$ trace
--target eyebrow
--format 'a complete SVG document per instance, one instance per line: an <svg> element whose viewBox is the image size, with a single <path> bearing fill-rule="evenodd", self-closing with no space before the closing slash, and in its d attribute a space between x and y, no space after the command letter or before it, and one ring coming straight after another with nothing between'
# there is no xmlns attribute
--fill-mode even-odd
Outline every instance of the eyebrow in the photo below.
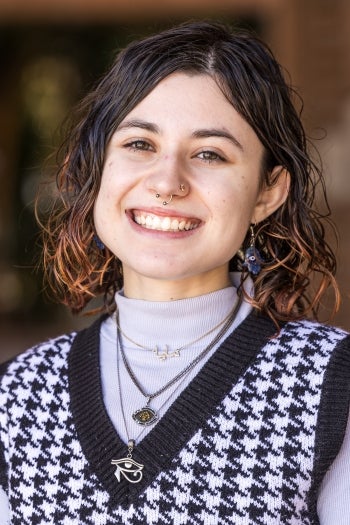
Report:
<svg viewBox="0 0 350 525"><path fill-rule="evenodd" d="M127 120L129 121L125 121L118 126L117 131L123 130L126 129L134 128L134 127L150 131L154 133L160 133L160 128L155 124L147 121L139 120Z"/></svg>
<svg viewBox="0 0 350 525"><path fill-rule="evenodd" d="M244 151L244 149L241 143L230 133L224 130L213 128L215 129L210 129L196 130L192 135L196 138L205 138L216 137L225 138L232 142L234 146L235 146L242 151Z"/></svg>
<svg viewBox="0 0 350 525"><path fill-rule="evenodd" d="M242 151L244 151L242 144L230 133L226 130L214 128L208 129L201 129L197 130L192 133L192 137L197 138L205 138L216 137L228 139L233 145ZM136 120L132 120L124 121L117 129L117 131L133 128L138 128L146 130L155 133L160 134L160 128L154 123L142 120Z"/></svg>

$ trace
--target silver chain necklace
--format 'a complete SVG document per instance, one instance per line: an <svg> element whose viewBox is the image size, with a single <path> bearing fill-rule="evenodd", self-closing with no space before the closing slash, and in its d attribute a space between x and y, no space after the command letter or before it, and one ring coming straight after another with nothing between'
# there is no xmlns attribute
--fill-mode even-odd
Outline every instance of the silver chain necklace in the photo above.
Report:
<svg viewBox="0 0 350 525"><path fill-rule="evenodd" d="M119 346L124 365L132 381L138 389L147 400L146 406L133 414L133 419L142 426L145 427L155 422L158 418L158 414L152 409L149 406L150 401L165 391L189 373L207 354L217 343L227 331L235 318L242 302L242 297L238 296L237 302L227 318L226 322L219 332L204 350L190 363L179 373L162 387L152 394L147 394L142 387L137 379L128 362L120 340L120 331L117 324L117 350ZM118 355L117 358L117 363L118 385L122 415L128 441L127 447L128 451L127 456L119 459L112 459L111 464L116 467L115 476L120 483L122 477L131 483L139 483L143 477L144 464L136 462L133 458L133 454L136 443L144 432L145 428L141 431L135 439L130 439L127 426L126 419L122 397L120 369ZM169 398L165 401L160 409L164 406L172 394L170 394Z"/></svg>
<svg viewBox="0 0 350 525"><path fill-rule="evenodd" d="M219 323L203 334L195 339L185 344L171 352L169 352L169 345L165 345L165 349L160 351L159 345L156 345L152 348L142 345L131 338L121 329L119 321L118 310L115 315L115 319L118 331L123 337L136 346L143 349L147 350L151 352L159 359L164 362L169 358L180 357L180 352L186 348L192 346L212 333L225 323L229 319L233 312L231 312L223 319Z"/></svg>
<svg viewBox="0 0 350 525"><path fill-rule="evenodd" d="M133 419L139 424L143 426L147 426L153 424L158 418L157 412L152 408L150 406L151 401L167 390L192 370L210 351L217 343L227 331L235 318L242 302L241 296L238 296L235 306L227 317L225 322L221 329L207 346L182 370L174 377L159 389L152 393L147 393L142 386L137 378L128 361L121 341L120 332L117 324L117 337L123 362L129 376L134 384L140 392L147 400L146 405L135 411L132 415Z"/></svg>
<svg viewBox="0 0 350 525"><path fill-rule="evenodd" d="M143 474L144 465L137 462L133 459L133 453L136 443L145 431L146 429L146 425L134 439L130 438L126 419L122 394L119 359L117 354L117 365L118 387L119 395L122 417L127 438L127 447L128 451L127 456L116 460L112 459L111 464L115 465L116 467L115 475L120 483L122 477L131 483L137 483L141 481ZM170 398L181 386L185 379L184 377L179 383L176 388L164 402L159 409L160 411L164 407ZM119 347L117 339L117 351Z"/></svg>
<svg viewBox="0 0 350 525"><path fill-rule="evenodd" d="M117 365L118 387L121 408L122 416L128 441L127 447L128 451L127 456L119 459L112 459L111 464L116 467L115 476L120 483L122 477L131 483L139 483L143 477L143 473L144 465L137 462L132 458L135 445L135 439L130 439L127 425L122 396L120 368L118 354L117 355ZM136 438L138 441L145 429L143 429ZM117 351L119 345L117 340Z"/></svg>

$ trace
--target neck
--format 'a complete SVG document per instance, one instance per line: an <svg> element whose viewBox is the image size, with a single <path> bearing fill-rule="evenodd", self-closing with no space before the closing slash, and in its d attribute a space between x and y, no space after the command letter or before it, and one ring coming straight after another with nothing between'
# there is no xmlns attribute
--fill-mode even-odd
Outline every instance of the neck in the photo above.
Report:
<svg viewBox="0 0 350 525"><path fill-rule="evenodd" d="M171 345L172 350L200 336L223 320L232 310L237 300L236 288L231 283L231 286L221 290L200 296L167 302L163 301L148 301L126 297L120 292L115 295L120 327L124 333L140 344L149 347ZM125 347L130 347L130 340L123 341ZM113 323L113 336L115 336L115 323ZM205 341L200 341L201 348Z"/></svg>
<svg viewBox="0 0 350 525"><path fill-rule="evenodd" d="M200 296L232 286L227 268L220 272L216 271L210 272L196 276L191 276L187 278L176 280L166 280L158 279L137 275L126 268L123 270L124 280L124 293L125 297L150 301L172 301Z"/></svg>

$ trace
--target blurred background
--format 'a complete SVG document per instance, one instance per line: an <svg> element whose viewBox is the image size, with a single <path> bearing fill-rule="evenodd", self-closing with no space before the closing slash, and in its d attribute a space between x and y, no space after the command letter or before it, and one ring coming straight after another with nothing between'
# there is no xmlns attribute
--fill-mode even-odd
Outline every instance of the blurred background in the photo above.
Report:
<svg viewBox="0 0 350 525"><path fill-rule="evenodd" d="M254 30L268 43L291 77L292 83L303 97L305 104L303 116L307 132L320 151L325 168L329 199L339 234L337 250L339 261L338 277L343 298L341 310L332 323L350 329L350 172L350 1L344 0L48 0L0 0L0 343L0 362L49 336L87 324L91 320L85 318L73 319L63 307L52 304L43 297L41 276L32 263L38 258L37 233L33 210L33 203L40 180L51 172L53 163L46 159L54 152L62 137L57 130L70 109L94 84L111 62L116 50L136 38L189 19L210 18Z"/></svg>

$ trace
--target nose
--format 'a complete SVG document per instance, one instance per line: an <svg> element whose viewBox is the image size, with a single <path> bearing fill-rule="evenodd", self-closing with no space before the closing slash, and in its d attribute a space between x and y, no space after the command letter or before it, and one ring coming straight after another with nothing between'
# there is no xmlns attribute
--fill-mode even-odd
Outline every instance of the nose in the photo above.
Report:
<svg viewBox="0 0 350 525"><path fill-rule="evenodd" d="M171 203L175 197L184 197L189 193L190 189L189 181L180 159L176 157L164 156L164 158L159 161L147 179L147 190L165 206Z"/></svg>

